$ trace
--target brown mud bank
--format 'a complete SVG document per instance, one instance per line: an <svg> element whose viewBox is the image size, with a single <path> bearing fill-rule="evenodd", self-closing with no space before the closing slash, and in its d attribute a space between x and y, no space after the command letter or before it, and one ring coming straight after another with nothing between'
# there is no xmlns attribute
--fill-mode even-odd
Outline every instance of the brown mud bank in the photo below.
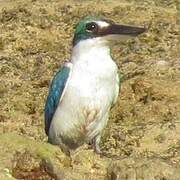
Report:
<svg viewBox="0 0 180 180"><path fill-rule="evenodd" d="M176 0L165 1L157 0L137 0L86 1L74 0L53 1L43 0L9 0L0 2L0 143L0 179L38 179L76 179L133 179L169 179L180 180L180 31L180 3ZM70 57L71 43L75 24L85 15L96 15L108 18L120 23L149 27L147 32L138 38L117 45L111 50L122 75L122 84L121 93L117 103L112 110L109 124L105 131L101 146L105 157L100 157L89 150L81 149L76 152L71 159L62 154L58 148L47 144L43 126L43 111L50 81L53 75L64 62Z"/></svg>

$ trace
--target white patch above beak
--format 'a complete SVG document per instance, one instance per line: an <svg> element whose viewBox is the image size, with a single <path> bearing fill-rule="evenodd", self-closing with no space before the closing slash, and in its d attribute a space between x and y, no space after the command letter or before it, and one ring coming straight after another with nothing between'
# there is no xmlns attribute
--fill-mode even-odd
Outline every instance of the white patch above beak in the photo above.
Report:
<svg viewBox="0 0 180 180"><path fill-rule="evenodd" d="M98 21L96 22L99 26L99 27L103 28L104 27L108 27L109 25L107 22L103 21Z"/></svg>

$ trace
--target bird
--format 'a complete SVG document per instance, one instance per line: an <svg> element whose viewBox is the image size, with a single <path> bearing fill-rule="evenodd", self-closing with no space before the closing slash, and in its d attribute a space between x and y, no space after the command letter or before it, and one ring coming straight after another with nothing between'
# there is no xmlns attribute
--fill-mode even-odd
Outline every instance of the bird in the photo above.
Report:
<svg viewBox="0 0 180 180"><path fill-rule="evenodd" d="M111 107L116 103L120 89L121 82L119 77L118 68L115 62L112 58L111 52L111 48L114 43L118 41L123 41L141 34L147 30L143 27L116 24L111 20L99 17L87 16L80 20L75 29L70 60L63 65L56 74L53 79L50 86L49 91L45 105L45 131L48 137L48 142L52 144L60 147L62 151L69 155L70 151L76 149L86 143L86 144L91 143L93 150L99 154L101 153L100 144L102 133L107 124Z"/></svg>

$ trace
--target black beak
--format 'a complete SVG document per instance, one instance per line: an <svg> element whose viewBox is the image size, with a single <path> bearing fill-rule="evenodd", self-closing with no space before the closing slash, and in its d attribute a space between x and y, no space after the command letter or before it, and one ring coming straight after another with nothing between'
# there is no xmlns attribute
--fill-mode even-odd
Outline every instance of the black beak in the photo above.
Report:
<svg viewBox="0 0 180 180"><path fill-rule="evenodd" d="M104 30L99 33L102 35L123 35L136 36L146 31L146 29L141 27L138 27L123 25L112 24L105 29L102 29Z"/></svg>

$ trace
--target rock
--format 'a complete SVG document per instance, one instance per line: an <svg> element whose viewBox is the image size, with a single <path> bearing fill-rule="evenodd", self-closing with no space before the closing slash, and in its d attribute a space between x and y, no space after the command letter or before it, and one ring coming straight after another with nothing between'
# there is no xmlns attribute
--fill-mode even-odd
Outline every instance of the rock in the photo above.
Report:
<svg viewBox="0 0 180 180"><path fill-rule="evenodd" d="M180 179L180 167L174 167L167 161L157 158L149 158L151 159L143 158L137 158L139 159L133 158L125 158L125 159L113 162L111 164L108 169L108 179L111 180L157 180L176 180Z"/></svg>
<svg viewBox="0 0 180 180"><path fill-rule="evenodd" d="M107 170L108 162L106 158L102 158L91 150L84 150L81 148L72 154L71 158L66 156L58 147L44 142L40 142L12 133L7 133L0 136L0 171L0 175L1 179L6 179L14 177L18 179L67 179L67 180L71 179L78 180L90 178L95 180L104 179L107 174Z"/></svg>
<svg viewBox="0 0 180 180"><path fill-rule="evenodd" d="M103 180L106 178L107 178L107 168L111 160L105 157L102 157L94 152L92 149L88 150L89 149L83 150L82 148L76 152L72 156L72 164L75 174L79 174L79 176L77 177L73 175L75 177L71 178L74 179L79 180L79 178L82 179ZM71 177L73 176L68 176Z"/></svg>
<svg viewBox="0 0 180 180"><path fill-rule="evenodd" d="M31 179L37 179L37 177L41 177L50 178L62 175L64 173L60 173L62 169L62 171L69 167L70 167L71 163L70 158L64 155L58 147L48 144L44 142L40 142L12 133L8 133L0 136L0 160L1 158L0 165L0 171L1 176L10 177L14 176L15 178L26 179L30 178ZM57 168L59 170L57 173Z"/></svg>

